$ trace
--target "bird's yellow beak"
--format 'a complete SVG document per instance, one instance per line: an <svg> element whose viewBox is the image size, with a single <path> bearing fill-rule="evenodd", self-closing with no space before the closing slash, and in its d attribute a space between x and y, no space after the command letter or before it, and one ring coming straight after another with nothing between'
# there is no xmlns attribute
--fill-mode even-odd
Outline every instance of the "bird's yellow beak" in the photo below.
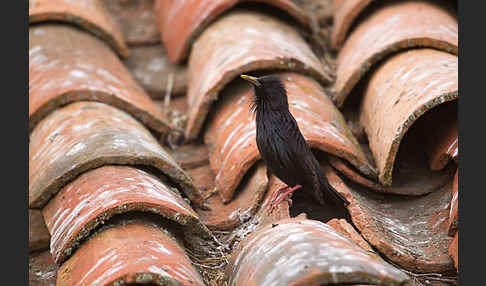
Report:
<svg viewBox="0 0 486 286"><path fill-rule="evenodd" d="M240 77L244 79L257 86L261 86L261 84L258 80L258 78L246 75L240 75Z"/></svg>

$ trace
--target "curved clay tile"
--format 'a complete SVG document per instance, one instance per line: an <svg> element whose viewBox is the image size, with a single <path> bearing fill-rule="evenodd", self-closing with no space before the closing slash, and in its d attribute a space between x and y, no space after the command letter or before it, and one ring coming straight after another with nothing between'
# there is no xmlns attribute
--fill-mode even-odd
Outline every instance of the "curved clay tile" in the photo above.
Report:
<svg viewBox="0 0 486 286"><path fill-rule="evenodd" d="M172 62L181 62L186 58L193 43L204 29L219 16L240 2L259 2L274 6L288 13L301 23L305 25L310 25L310 16L295 1L289 0L221 0L217 1L211 0L155 0L155 8L162 39L168 50L169 56Z"/></svg>
<svg viewBox="0 0 486 286"><path fill-rule="evenodd" d="M42 214L40 210L32 209L28 209L29 223L29 253L33 251L45 249L49 248L50 235L43 218Z"/></svg>
<svg viewBox="0 0 486 286"><path fill-rule="evenodd" d="M155 131L163 133L169 129L170 124L164 116L159 108L133 79L130 73L112 51L100 40L85 32L67 25L51 24L36 25L29 28L29 127L31 131L41 119L58 107L74 101L84 100L99 101L108 103L126 111Z"/></svg>
<svg viewBox="0 0 486 286"><path fill-rule="evenodd" d="M213 115L208 121L208 128L204 137L210 153L210 164L216 176L215 181L215 191L219 192L224 203L230 202L238 185L245 174L260 157L256 142L256 129L254 116L250 111L250 106L253 95L253 87L242 80L238 80L233 84L228 86L222 94L222 98ZM370 177L374 177L374 169L366 158L360 146L347 127L344 118L316 81L308 77L292 73L279 73L286 87L289 100L289 108L298 123L302 133L311 147L330 153L345 159L362 172Z"/></svg>
<svg viewBox="0 0 486 286"><path fill-rule="evenodd" d="M418 118L428 111L444 102L458 99L458 57L445 52L429 49L417 49L396 54L379 66L371 76L362 98L360 116L360 123L364 127L378 170L380 183L387 186L392 184L392 171L401 141L407 131Z"/></svg>
<svg viewBox="0 0 486 286"><path fill-rule="evenodd" d="M85 242L60 268L57 275L57 286L72 286L91 285L95 286L122 285L130 285L134 283L165 285L182 285L201 286L205 285L200 275L192 265L184 250L170 233L156 225L140 221L133 221L120 225L114 226L94 235L91 239Z"/></svg>
<svg viewBox="0 0 486 286"><path fill-rule="evenodd" d="M175 190L152 175L129 166L104 166L99 168L86 172L64 187L42 210L49 231L52 235L51 240L51 252L56 263L61 263L70 256L73 251L78 247L79 243L89 235L91 231L114 215L134 211L144 211L158 214L185 227L195 228L199 230L209 232L199 221L198 216Z"/></svg>
<svg viewBox="0 0 486 286"><path fill-rule="evenodd" d="M117 0L103 0L106 9L114 18L117 22L124 36L126 43L131 46L137 45L148 45L158 43L160 42L159 31L158 24L157 26L154 10L154 0L139 0L135 1Z"/></svg>
<svg viewBox="0 0 486 286"><path fill-rule="evenodd" d="M335 50L339 50L340 49L353 22L358 16L372 1L373 0L333 0L334 9L333 26L332 30L331 39L331 48Z"/></svg>
<svg viewBox="0 0 486 286"><path fill-rule="evenodd" d="M459 170L457 170L455 175L454 177L452 191L452 197L450 207L448 223L448 233L451 237L452 236L457 232L458 228L458 206L459 202L458 193L458 174Z"/></svg>
<svg viewBox="0 0 486 286"><path fill-rule="evenodd" d="M425 143L425 148L429 161L429 168L434 171L438 171L443 169L452 161L457 162L458 158L458 130L457 101L456 104L450 104L444 105L439 109L430 112L435 116L428 116L424 123L423 131L423 135Z"/></svg>
<svg viewBox="0 0 486 286"><path fill-rule="evenodd" d="M337 63L336 80L333 87L334 91L334 100L340 108L350 92L356 84L373 65L386 56L401 49L413 47L429 47L439 49L457 55L458 51L458 20L445 9L435 4L422 1L405 1L401 2L392 2L374 12L361 22L348 38L339 53Z"/></svg>
<svg viewBox="0 0 486 286"><path fill-rule="evenodd" d="M189 144L185 144L181 146L174 150L169 149L168 151L178 164L182 168L186 170L195 168L200 167L209 163L209 157L207 148L204 144L200 143L191 143Z"/></svg>
<svg viewBox="0 0 486 286"><path fill-rule="evenodd" d="M249 220L256 212L266 192L268 183L266 166L263 164L258 164L252 169L246 173L247 179L243 181L236 191L235 197L230 203L223 204L220 197L216 195L211 196L205 201L210 210L204 210L198 211L201 220L208 228L212 229L225 230L232 229ZM213 189L214 181L214 175L209 165L186 171L194 178L194 184L200 189L203 187L209 190Z"/></svg>
<svg viewBox="0 0 486 286"><path fill-rule="evenodd" d="M187 66L172 64L168 59L167 54L163 45L148 45L146 46L132 47L130 56L123 61L127 68L136 80L152 98L164 98L169 91L172 94L182 94L186 91L188 83L188 77Z"/></svg>
<svg viewBox="0 0 486 286"><path fill-rule="evenodd" d="M328 161L333 168L337 170L343 175L354 182L376 191L384 193L389 193L409 195L420 195L425 193L429 193L438 189L451 180L456 167L452 166L445 169L441 172L434 172L429 169L423 151L423 145L418 136L406 141L403 147L401 147L395 168L393 181L391 186L384 186L377 182L365 177L343 160L334 156L328 156Z"/></svg>
<svg viewBox="0 0 486 286"><path fill-rule="evenodd" d="M242 241L232 255L227 270L230 286L245 285L311 285L344 284L367 284L402 285L409 279L407 275L384 261L376 254L363 249L348 238L343 236L327 225L318 221L297 218L281 220L266 226L250 235Z"/></svg>
<svg viewBox="0 0 486 286"><path fill-rule="evenodd" d="M109 164L141 165L150 166L160 171L178 185L187 196L196 203L201 203L199 191L192 185L192 181L173 159L160 145L146 128L125 112L105 104L94 102L77 102L55 111L41 121L30 137L29 148L29 208L40 208L67 183L85 171Z"/></svg>
<svg viewBox="0 0 486 286"><path fill-rule="evenodd" d="M335 218L325 223L328 225L332 227L333 229L346 237L350 238L355 243L364 249L373 252L373 250L369 244L369 243L365 241L363 237L355 230L355 228L344 219L339 219Z"/></svg>
<svg viewBox="0 0 486 286"><path fill-rule="evenodd" d="M352 220L364 238L376 249L397 265L407 270L420 273L437 272L445 272L452 269L453 264L447 250L452 239L447 233L447 224L452 184L450 183L427 195L414 197L406 196L382 195L341 178L330 166L322 166L329 182L333 187L347 198L350 203L348 207Z"/></svg>
<svg viewBox="0 0 486 286"><path fill-rule="evenodd" d="M329 79L321 63L295 28L277 19L267 15L245 10L235 10L219 19L205 30L195 42L189 60L189 81L187 97L189 106L188 123L186 129L186 138L192 139L196 138L213 102L217 99L219 92L234 78L244 72L260 69L269 69L290 70L310 75L324 84L328 83Z"/></svg>
<svg viewBox="0 0 486 286"><path fill-rule="evenodd" d="M78 0L74 1L68 0L29 0L29 23L33 23L59 21L66 22L77 25L99 37L105 41L117 52L123 57L128 56L129 52L124 40L123 35L120 28L107 11L101 0Z"/></svg>

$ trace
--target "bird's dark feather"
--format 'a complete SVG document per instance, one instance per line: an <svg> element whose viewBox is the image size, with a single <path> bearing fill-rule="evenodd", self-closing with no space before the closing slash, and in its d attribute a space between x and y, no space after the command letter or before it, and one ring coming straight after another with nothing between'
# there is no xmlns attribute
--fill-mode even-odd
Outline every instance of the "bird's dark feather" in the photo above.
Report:
<svg viewBox="0 0 486 286"><path fill-rule="evenodd" d="M324 175L322 168L309 147L299 129L295 119L289 111L287 97L285 88L282 82L278 76L271 75L258 78L261 86L255 88L254 110L256 111L256 137L257 145L263 159L267 163L267 168L286 184L291 187L299 184L306 190L311 191L314 196L323 204L328 202L340 205L347 205L348 201L340 194L330 186Z"/></svg>

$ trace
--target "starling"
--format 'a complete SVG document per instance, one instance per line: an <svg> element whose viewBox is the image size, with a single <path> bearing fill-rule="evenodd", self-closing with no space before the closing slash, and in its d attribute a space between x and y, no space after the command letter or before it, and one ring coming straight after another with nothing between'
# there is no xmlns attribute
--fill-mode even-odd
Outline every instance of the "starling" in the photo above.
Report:
<svg viewBox="0 0 486 286"><path fill-rule="evenodd" d="M290 112L285 86L279 77L275 75L256 77L241 75L241 77L254 85L254 95L251 110L256 113L256 140L258 149L269 170L288 186L278 190L270 201L272 211L278 204L284 200L291 202L287 195L301 188L311 193L322 205L330 203L340 206L346 206L350 203L330 185L325 177L322 169L300 131L296 121Z"/></svg>

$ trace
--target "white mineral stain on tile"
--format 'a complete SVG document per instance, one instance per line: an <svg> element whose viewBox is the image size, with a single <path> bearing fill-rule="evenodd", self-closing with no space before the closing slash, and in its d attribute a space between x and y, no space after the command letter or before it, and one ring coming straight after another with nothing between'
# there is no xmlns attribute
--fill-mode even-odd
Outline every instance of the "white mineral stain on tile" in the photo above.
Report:
<svg viewBox="0 0 486 286"><path fill-rule="evenodd" d="M66 154L66 156L70 156L75 154L79 152L85 148L86 148L86 145L84 143L80 142L77 142Z"/></svg>

